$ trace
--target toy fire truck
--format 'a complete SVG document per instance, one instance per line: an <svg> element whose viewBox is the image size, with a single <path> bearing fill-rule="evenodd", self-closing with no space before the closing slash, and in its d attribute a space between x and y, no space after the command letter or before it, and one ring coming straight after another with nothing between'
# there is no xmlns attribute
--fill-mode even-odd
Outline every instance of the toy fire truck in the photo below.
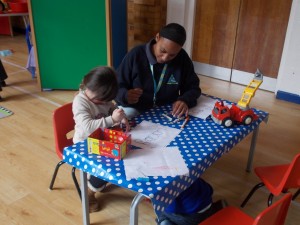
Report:
<svg viewBox="0 0 300 225"><path fill-rule="evenodd" d="M249 104L255 93L263 81L263 74L257 69L254 75L253 79L245 89L240 100L239 100L237 104L232 103L231 107L224 105L223 101L216 101L211 117L215 123L222 125L226 127L231 127L234 123L247 125L251 124L255 120L259 118L249 106Z"/></svg>

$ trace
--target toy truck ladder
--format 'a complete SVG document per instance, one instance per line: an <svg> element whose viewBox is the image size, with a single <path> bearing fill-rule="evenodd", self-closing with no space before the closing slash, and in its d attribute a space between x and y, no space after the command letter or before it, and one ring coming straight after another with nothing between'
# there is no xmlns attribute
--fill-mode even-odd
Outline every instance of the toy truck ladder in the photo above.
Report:
<svg viewBox="0 0 300 225"><path fill-rule="evenodd" d="M263 81L263 75L257 68L257 71L255 72L253 80L249 83L249 85L245 88L241 98L238 102L237 104L240 108L245 109L247 109L251 100L254 96L256 91L259 87Z"/></svg>

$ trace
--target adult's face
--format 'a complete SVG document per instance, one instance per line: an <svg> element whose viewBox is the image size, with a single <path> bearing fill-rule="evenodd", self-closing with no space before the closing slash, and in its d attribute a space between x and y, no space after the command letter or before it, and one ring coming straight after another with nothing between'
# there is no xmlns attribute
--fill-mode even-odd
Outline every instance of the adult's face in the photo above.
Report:
<svg viewBox="0 0 300 225"><path fill-rule="evenodd" d="M153 53L158 63L167 63L176 57L176 56L180 51L182 47L183 46L181 46L175 42L163 37L159 36L159 34L157 34L156 37L156 42L153 46Z"/></svg>

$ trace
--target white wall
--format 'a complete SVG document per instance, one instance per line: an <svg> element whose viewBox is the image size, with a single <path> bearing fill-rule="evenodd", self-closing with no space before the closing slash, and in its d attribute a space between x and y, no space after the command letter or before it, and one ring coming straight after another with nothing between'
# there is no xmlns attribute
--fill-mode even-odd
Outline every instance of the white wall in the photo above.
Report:
<svg viewBox="0 0 300 225"><path fill-rule="evenodd" d="M195 0L168 0L167 11L167 24L170 23L174 22L180 24L185 27L187 35L187 39L184 48L191 57L192 49L193 32L194 22L195 7L196 5Z"/></svg>
<svg viewBox="0 0 300 225"><path fill-rule="evenodd" d="M293 0L286 36L284 46L283 53L280 65L278 77L277 82L276 91L282 91L287 92L293 94L300 95L300 12L300 0Z"/></svg>

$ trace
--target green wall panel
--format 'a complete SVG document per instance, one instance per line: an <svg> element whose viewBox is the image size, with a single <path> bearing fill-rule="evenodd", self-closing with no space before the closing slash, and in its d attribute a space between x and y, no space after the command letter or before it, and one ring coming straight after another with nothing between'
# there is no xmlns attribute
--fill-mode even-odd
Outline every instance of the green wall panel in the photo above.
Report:
<svg viewBox="0 0 300 225"><path fill-rule="evenodd" d="M49 1L31 0L32 13L33 19L35 36L37 48L41 82L42 89L65 89L74 90L78 88L83 76L92 68L99 65L107 65L108 61L107 56L106 21L105 4L105 0L88 0L84 1L74 0L70 1L66 0L53 0Z"/></svg>

